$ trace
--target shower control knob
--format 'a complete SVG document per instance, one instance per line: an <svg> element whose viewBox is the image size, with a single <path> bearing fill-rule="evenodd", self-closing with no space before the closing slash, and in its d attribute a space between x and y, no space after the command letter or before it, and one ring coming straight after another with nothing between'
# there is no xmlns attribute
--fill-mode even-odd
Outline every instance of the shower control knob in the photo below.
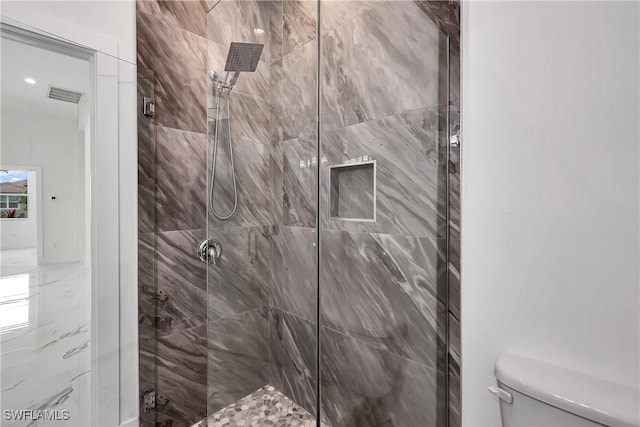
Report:
<svg viewBox="0 0 640 427"><path fill-rule="evenodd" d="M212 263L216 265L221 256L222 252L222 247L219 241L212 239L204 239L200 244L197 251L201 261L208 264Z"/></svg>

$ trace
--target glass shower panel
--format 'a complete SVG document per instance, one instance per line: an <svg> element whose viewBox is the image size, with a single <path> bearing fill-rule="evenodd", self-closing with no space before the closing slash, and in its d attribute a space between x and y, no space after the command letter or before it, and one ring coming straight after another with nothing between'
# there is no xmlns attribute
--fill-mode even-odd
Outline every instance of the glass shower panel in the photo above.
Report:
<svg viewBox="0 0 640 427"><path fill-rule="evenodd" d="M321 77L320 154L320 348L321 404L326 421L333 427L400 426L446 426L446 329L447 175L448 37L437 25L433 9L438 2L391 1L379 2L321 2L320 73Z"/></svg>
<svg viewBox="0 0 640 427"><path fill-rule="evenodd" d="M317 240L316 223L317 187L317 77L316 2L246 1L222 0L208 12L207 161L207 236L205 257L210 256L207 272L208 320L207 329L207 412L210 420L229 418L239 426L243 420L248 425L257 417L277 426L294 417L302 425L305 421L315 425L316 394Z"/></svg>
<svg viewBox="0 0 640 427"><path fill-rule="evenodd" d="M458 19L441 2L401 1L251 1L221 0L208 12L207 159L207 227L200 253L207 265L207 411L210 421L228 418L232 425L264 419L276 425L295 417L314 426L316 418L333 427L386 425L414 427L446 424L448 379L447 270L449 243L449 112L451 105L449 49Z"/></svg>

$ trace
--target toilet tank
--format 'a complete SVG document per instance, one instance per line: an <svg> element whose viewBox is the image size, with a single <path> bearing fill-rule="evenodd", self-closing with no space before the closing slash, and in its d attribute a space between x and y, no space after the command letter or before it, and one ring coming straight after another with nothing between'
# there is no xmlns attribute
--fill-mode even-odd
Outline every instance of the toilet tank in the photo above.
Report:
<svg viewBox="0 0 640 427"><path fill-rule="evenodd" d="M500 398L500 407L503 427L636 427L640 426L639 403L640 395L638 389L618 384L547 363L520 356L506 354L499 357L494 370L499 387L489 387L490 391Z"/></svg>

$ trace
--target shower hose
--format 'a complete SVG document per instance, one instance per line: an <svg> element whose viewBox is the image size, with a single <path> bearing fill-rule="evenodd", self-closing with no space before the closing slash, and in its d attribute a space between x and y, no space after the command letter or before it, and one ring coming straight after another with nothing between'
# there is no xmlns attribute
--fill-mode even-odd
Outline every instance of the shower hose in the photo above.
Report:
<svg viewBox="0 0 640 427"><path fill-rule="evenodd" d="M238 198L236 177L234 163L234 158L232 144L230 106L230 91L228 92L227 99L227 123L230 161L232 173L234 200L232 211L226 215L220 214L215 210L213 200L214 189L216 168L218 136L220 99L221 97L220 91L216 91L216 108L215 125L213 143L213 152L210 188L209 206L212 213L215 217L221 220L226 220L232 217L236 212L238 205Z"/></svg>

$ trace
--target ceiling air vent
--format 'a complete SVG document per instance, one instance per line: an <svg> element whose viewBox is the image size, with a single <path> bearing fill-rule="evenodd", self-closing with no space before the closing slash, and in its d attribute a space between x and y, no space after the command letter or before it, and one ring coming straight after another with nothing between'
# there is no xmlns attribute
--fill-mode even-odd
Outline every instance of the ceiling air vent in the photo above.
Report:
<svg viewBox="0 0 640 427"><path fill-rule="evenodd" d="M79 92L61 88L53 86L49 86L47 96L50 99L78 104L82 98L85 92Z"/></svg>

